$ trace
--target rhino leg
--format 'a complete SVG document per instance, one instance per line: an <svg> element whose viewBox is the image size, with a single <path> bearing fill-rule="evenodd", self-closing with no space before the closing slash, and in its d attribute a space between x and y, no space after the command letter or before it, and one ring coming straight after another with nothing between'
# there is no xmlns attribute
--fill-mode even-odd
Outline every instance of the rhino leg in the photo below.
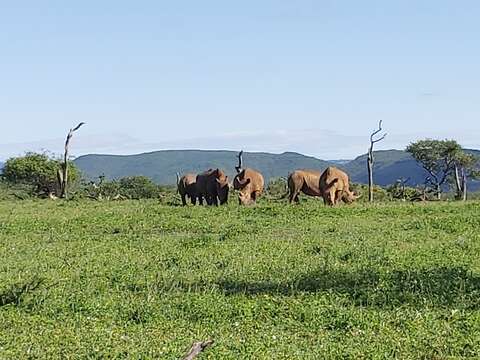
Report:
<svg viewBox="0 0 480 360"><path fill-rule="evenodd" d="M184 206L188 205L187 204L186 198L186 194L181 194L182 204Z"/></svg>
<svg viewBox="0 0 480 360"><path fill-rule="evenodd" d="M254 191L253 193L252 191L251 197L251 201L252 199L253 203L256 203L257 199L258 197L259 199L260 193L259 191Z"/></svg>
<svg viewBox="0 0 480 360"><path fill-rule="evenodd" d="M335 205L338 205L344 196L344 192L342 191L337 191L335 194Z"/></svg>
<svg viewBox="0 0 480 360"><path fill-rule="evenodd" d="M207 205L211 206L213 204L213 200L211 196L209 195L207 195L205 199L207 204Z"/></svg>
<svg viewBox="0 0 480 360"><path fill-rule="evenodd" d="M192 205L196 205L196 203L197 197L193 195L191 197L191 201Z"/></svg>
<svg viewBox="0 0 480 360"><path fill-rule="evenodd" d="M291 190L290 193L289 198L289 202L291 205L294 201L298 203L299 201L298 197L299 193L295 190Z"/></svg>
<svg viewBox="0 0 480 360"><path fill-rule="evenodd" d="M327 205L332 206L334 206L336 203L336 199L335 197L336 193L335 189L330 189L326 195L328 195L323 199L325 200Z"/></svg>

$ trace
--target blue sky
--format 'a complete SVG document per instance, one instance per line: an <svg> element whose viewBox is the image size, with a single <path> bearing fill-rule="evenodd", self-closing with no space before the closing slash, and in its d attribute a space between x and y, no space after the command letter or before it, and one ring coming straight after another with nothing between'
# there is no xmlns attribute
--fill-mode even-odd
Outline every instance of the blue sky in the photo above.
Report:
<svg viewBox="0 0 480 360"><path fill-rule="evenodd" d="M480 1L409 1L272 0L232 2L222 1L85 1L80 2L52 1L5 1L0 7L0 160L30 150L46 149L60 153L66 131L80 121L88 122L72 142L72 153L76 155L94 152L123 154L170 148L239 149L276 152L296 151L324 158L349 158L366 151L369 133L381 118L390 136L378 148L402 148L411 141L422 137L455 138L465 146L480 148L480 45Z"/></svg>

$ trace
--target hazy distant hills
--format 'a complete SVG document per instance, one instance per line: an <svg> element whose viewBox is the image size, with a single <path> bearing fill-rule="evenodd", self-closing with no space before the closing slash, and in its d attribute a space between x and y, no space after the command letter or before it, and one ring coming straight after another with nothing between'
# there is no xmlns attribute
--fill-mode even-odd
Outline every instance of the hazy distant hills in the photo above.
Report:
<svg viewBox="0 0 480 360"><path fill-rule="evenodd" d="M183 173L190 172L197 173L209 168L223 168L229 176L233 176L237 162L237 152L229 151L173 150L168 150L134 155L121 156L115 155L88 155L77 158L75 162L85 175L91 179L103 175L110 179L114 179L126 176L141 175L148 176L158 183L163 184L174 184L176 180L176 172ZM296 153L289 152L281 154L261 153L244 153L244 166L252 167L261 171L267 180L277 177L286 177L291 170L305 168L322 170L331 165L345 169L351 177L353 182L364 183L368 181L366 166L366 154L352 160L326 161ZM400 150L388 150L375 152L375 182L380 185L385 186L393 183L400 178L410 178L410 185L423 184L426 174L425 172L408 153ZM480 157L480 150L467 150L474 153ZM474 183L473 188L480 188L480 184Z"/></svg>

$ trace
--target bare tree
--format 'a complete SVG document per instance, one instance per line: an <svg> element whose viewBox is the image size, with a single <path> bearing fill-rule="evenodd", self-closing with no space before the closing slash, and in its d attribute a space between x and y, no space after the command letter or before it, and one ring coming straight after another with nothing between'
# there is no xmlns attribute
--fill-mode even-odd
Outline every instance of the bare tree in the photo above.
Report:
<svg viewBox="0 0 480 360"><path fill-rule="evenodd" d="M378 129L373 132L370 137L370 147L368 153L367 163L369 183L369 202L373 202L374 198L373 189L373 177L374 155L374 145L379 142L385 139L388 133L385 133L378 138L379 134L383 131L382 126L383 121L380 119Z"/></svg>
<svg viewBox="0 0 480 360"><path fill-rule="evenodd" d="M238 174L239 173L243 170L243 150L241 150L238 155L238 166L235 167L235 168Z"/></svg>
<svg viewBox="0 0 480 360"><path fill-rule="evenodd" d="M73 136L73 133L79 129L79 128L85 124L84 122L80 122L75 128L71 128L67 136L65 144L63 162L60 169L57 174L58 181L60 192L60 198L67 198L68 194L68 188L67 190L68 182L68 169L69 147L70 141Z"/></svg>

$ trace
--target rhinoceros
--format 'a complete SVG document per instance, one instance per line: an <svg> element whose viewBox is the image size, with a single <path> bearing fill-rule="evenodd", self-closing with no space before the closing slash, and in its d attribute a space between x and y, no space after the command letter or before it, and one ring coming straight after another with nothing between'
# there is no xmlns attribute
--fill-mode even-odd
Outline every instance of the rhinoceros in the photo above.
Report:
<svg viewBox="0 0 480 360"><path fill-rule="evenodd" d="M350 190L349 179L348 175L340 169L333 167L329 167L321 174L319 181L319 188L325 204L332 206L338 204L342 200L346 203L351 203L361 197Z"/></svg>
<svg viewBox="0 0 480 360"><path fill-rule="evenodd" d="M320 171L306 169L296 170L288 175L289 200L290 204L294 202L299 203L299 196L300 192L310 196L319 197L322 195L319 186L319 184L321 173Z"/></svg>
<svg viewBox="0 0 480 360"><path fill-rule="evenodd" d="M178 181L177 188L182 200L183 207L187 205L187 197L189 197L193 205L195 205L198 197L198 194L196 181L197 175L189 173L182 176Z"/></svg>
<svg viewBox="0 0 480 360"><path fill-rule="evenodd" d="M234 190L238 190L239 202L240 205L249 205L255 203L264 190L264 179L261 173L255 170L249 168L245 168L238 173L235 177L233 183Z"/></svg>
<svg viewBox="0 0 480 360"><path fill-rule="evenodd" d="M197 175L196 179L197 189L199 197L199 201L202 206L203 204L203 199L205 199L208 205L213 205L218 206L218 204L226 204L228 201L229 187L228 178L223 171L217 168L218 169L210 169L202 173Z"/></svg>

